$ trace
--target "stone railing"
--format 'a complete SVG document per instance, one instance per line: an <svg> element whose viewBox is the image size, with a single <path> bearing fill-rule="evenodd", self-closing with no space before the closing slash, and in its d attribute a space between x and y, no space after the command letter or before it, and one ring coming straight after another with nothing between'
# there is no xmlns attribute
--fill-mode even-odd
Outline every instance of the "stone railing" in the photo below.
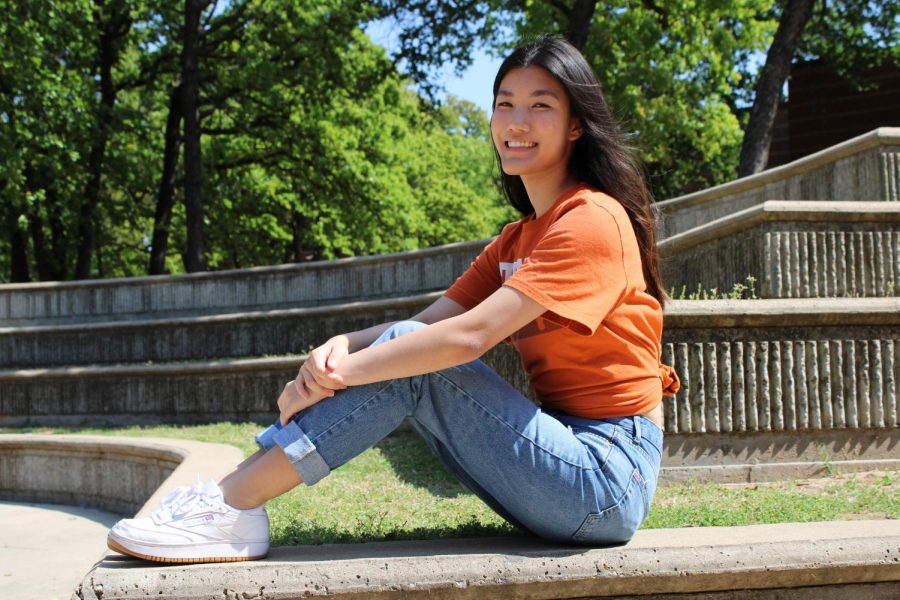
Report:
<svg viewBox="0 0 900 600"><path fill-rule="evenodd" d="M831 201L767 201L761 204L661 241L659 245L666 284L678 296L684 289L689 293L701 287L727 293L751 275L756 279L756 292L761 298L893 296L900 293L900 203Z"/></svg>
<svg viewBox="0 0 900 600"><path fill-rule="evenodd" d="M747 177L701 191L660 202L655 205L661 216L660 238L676 235L759 204L767 200L791 199L806 200L843 200L900 201L900 128L883 127L790 163Z"/></svg>
<svg viewBox="0 0 900 600"><path fill-rule="evenodd" d="M140 277L121 279L0 285L0 324L47 323L114 320L223 313L308 306L401 296L445 289L464 271L488 240L479 240L408 252L316 262L173 276Z"/></svg>

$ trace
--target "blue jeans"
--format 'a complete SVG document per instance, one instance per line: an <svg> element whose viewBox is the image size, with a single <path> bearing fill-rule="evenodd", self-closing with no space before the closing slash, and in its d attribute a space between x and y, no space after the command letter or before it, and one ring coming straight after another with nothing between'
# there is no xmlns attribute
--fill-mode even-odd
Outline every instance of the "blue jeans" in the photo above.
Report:
<svg viewBox="0 0 900 600"><path fill-rule="evenodd" d="M473 492L508 521L539 536L564 543L604 544L628 541L648 514L658 477L663 433L652 421L641 416L594 420L540 409L482 362L475 361L438 372L347 388L301 412L283 428L277 423L256 436L261 448L281 447L306 485L312 485L395 430L407 417L437 457ZM391 326L373 345L425 326L408 320Z"/></svg>

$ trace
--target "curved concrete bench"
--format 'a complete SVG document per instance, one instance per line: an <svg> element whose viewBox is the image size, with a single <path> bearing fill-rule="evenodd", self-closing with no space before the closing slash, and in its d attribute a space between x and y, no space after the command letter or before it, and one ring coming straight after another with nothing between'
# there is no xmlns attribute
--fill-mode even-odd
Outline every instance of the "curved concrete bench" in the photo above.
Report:
<svg viewBox="0 0 900 600"><path fill-rule="evenodd" d="M594 598L609 597L672 598L671 594L691 594L680 598L723 598L717 593L736 589L740 599L787 597L800 600L828 598L894 599L900 587L900 521L856 521L846 522L652 530L640 531L628 545L603 548L566 547L524 537L274 548L266 560L251 563L179 566L159 566L109 553L84 578L72 599L105 600L124 598L303 598L319 596L366 598ZM199 472L206 476L224 473L243 457L237 448L183 440L31 435L0 435L0 497L71 502L72 498L107 508L143 506L138 514L150 512L173 486L191 483ZM143 504L139 494L146 493L151 499Z"/></svg>
<svg viewBox="0 0 900 600"><path fill-rule="evenodd" d="M153 511L168 491L179 485L191 485L199 475L209 478L225 474L243 459L243 453L235 446L165 438L142 438L68 435L0 434L0 499L88 506L125 515L143 515Z"/></svg>

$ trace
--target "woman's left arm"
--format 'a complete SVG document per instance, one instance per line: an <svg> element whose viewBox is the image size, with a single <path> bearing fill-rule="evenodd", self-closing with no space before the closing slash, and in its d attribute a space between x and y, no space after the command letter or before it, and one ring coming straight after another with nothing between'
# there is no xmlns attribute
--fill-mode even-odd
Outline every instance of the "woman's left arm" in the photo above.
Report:
<svg viewBox="0 0 900 600"><path fill-rule="evenodd" d="M492 347L543 314L547 309L521 292L507 286L501 286L498 290L475 307L464 313L438 322L376 346L365 348L342 358L334 372L347 387L433 372L462 364L480 357Z"/></svg>

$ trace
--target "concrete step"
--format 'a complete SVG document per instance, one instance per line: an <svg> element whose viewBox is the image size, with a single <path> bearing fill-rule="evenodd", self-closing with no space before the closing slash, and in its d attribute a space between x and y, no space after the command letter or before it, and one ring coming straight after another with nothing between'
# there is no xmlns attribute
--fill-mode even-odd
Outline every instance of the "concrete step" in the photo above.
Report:
<svg viewBox="0 0 900 600"><path fill-rule="evenodd" d="M265 561L185 566L155 566L110 554L87 575L76 596L83 600L118 598L298 598L302 597L440 599L522 598L527 599L600 598L674 600L753 600L790 598L794 600L894 600L900 593L900 564L897 560L900 523L891 520L645 530L639 531L627 545L593 548L551 544L532 538L500 538L398 542L273 548Z"/></svg>
<svg viewBox="0 0 900 600"><path fill-rule="evenodd" d="M689 294L701 287L707 291L715 289L722 293L733 291L736 285L748 285L747 277L754 277L756 294L762 298L869 297L900 295L900 202L767 201L758 205L668 238L659 243L666 285L678 297L684 290Z"/></svg>
<svg viewBox="0 0 900 600"><path fill-rule="evenodd" d="M661 215L660 238L671 237L770 200L790 199L900 202L900 127L882 127L781 166L723 184L675 198L656 203L655 207Z"/></svg>
<svg viewBox="0 0 900 600"><path fill-rule="evenodd" d="M465 270L488 241L481 240L447 245L410 252L176 276L139 277L119 279L0 285L0 325L30 325L185 316L291 308L401 296L445 289Z"/></svg>
<svg viewBox="0 0 900 600"><path fill-rule="evenodd" d="M668 306L663 344L663 362L674 365L682 380L682 390L674 397L664 399L667 433L685 433L883 427L897 426L900 371L900 298L732 301L674 301ZM204 422L227 419L270 420L274 401L286 381L294 378L301 356L139 365L105 365L0 370L0 425L156 422ZM485 360L527 395L531 392L514 348L501 344L486 355Z"/></svg>
<svg viewBox="0 0 900 600"><path fill-rule="evenodd" d="M312 307L187 317L54 325L0 327L0 363L11 368L28 368L106 364L174 362L303 353L338 332L360 330L376 324L409 318L441 296L441 291L413 296Z"/></svg>

